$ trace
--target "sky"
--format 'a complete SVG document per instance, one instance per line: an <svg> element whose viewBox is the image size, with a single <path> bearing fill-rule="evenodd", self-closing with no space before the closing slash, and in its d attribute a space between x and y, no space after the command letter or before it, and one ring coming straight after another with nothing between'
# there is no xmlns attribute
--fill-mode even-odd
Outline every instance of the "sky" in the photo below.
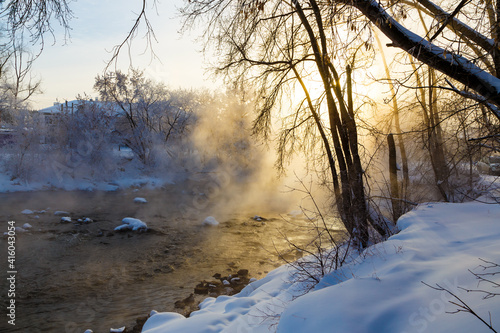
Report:
<svg viewBox="0 0 500 333"><path fill-rule="evenodd" d="M42 93L32 99L32 107L36 109L52 106L55 101L73 100L78 95L86 94L92 97L97 97L98 93L92 89L96 76L103 73L106 63L111 57L110 51L124 40L132 26L142 5L142 0L81 0L71 2L70 6L75 16L70 22L70 39L66 41L64 37L64 31L56 25L55 40L50 36L46 37L46 44L42 53L33 66L33 74L42 80ZM149 1L148 15L154 29L157 41L153 42L153 49L158 59L152 59L151 50L146 49L143 28L134 40L131 56L133 66L145 71L148 76L158 81L162 81L171 89L213 87L218 84L207 74L205 56L200 52L202 45L194 40L199 36L199 31L180 34L181 22L177 10L182 4L183 0L163 0L157 3L156 9L152 7L153 1ZM119 58L119 68L126 70L131 63L126 49Z"/></svg>

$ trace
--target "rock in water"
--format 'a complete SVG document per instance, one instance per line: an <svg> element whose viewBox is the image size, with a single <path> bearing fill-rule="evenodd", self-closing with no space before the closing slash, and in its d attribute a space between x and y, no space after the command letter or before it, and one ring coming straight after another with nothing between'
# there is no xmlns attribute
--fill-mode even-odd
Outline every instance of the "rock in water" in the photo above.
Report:
<svg viewBox="0 0 500 333"><path fill-rule="evenodd" d="M125 327L117 328L112 328L110 329L110 333L121 333L125 331L126 327L124 326Z"/></svg>
<svg viewBox="0 0 500 333"><path fill-rule="evenodd" d="M208 226L215 226L219 225L219 223L214 217L210 216L208 216L203 222L202 224Z"/></svg>
<svg viewBox="0 0 500 333"><path fill-rule="evenodd" d="M62 223L69 223L73 220L70 219L72 218L70 217L65 216L67 217L62 217L60 221Z"/></svg>
<svg viewBox="0 0 500 333"><path fill-rule="evenodd" d="M148 201L144 198L140 197L136 197L135 199L134 197L134 202L137 203L142 204L146 204L147 202Z"/></svg>
<svg viewBox="0 0 500 333"><path fill-rule="evenodd" d="M127 217L122 220L123 224L119 226L114 229L116 231L130 230L135 231L146 231L147 229L147 224L142 221L138 219Z"/></svg>

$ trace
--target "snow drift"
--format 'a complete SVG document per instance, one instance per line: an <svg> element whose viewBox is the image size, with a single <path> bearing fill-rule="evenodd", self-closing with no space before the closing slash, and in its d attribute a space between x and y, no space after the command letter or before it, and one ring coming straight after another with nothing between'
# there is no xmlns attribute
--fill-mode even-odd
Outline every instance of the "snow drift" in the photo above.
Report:
<svg viewBox="0 0 500 333"><path fill-rule="evenodd" d="M401 232L388 240L369 248L350 263L324 277L315 289L302 296L305 287L290 280L292 268L283 266L271 272L263 279L249 284L239 295L207 298L189 318L173 313L155 313L142 328L144 333L189 332L406 332L476 332L489 331L487 327L470 313L449 314L458 308L449 301L459 302L449 292L460 298L488 322L490 313L493 326L500 327L500 296L484 298L485 294L480 292L466 292L466 290L489 290L492 286L486 283L478 284L478 278L471 273L490 273L500 269L487 263L500 263L500 205L473 202L461 204L449 204L441 203L423 204L413 211L403 216L398 222ZM499 279L497 275L489 277L498 283ZM438 285L447 290L434 290Z"/></svg>

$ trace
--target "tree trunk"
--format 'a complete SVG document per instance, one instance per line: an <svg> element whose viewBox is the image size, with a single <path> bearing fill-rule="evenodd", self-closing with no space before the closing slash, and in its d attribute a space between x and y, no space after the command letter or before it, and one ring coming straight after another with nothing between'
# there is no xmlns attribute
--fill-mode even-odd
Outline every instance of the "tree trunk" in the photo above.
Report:
<svg viewBox="0 0 500 333"><path fill-rule="evenodd" d="M340 208L339 214L348 232L363 248L367 246L369 241L368 224L369 217L364 193L363 178L363 172L358 152L357 132L352 105L352 91L349 87L350 83L350 68L348 68L348 101L341 89L338 74L333 65L329 60L325 31L322 24L323 20L321 13L315 0L311 0L310 3L314 14L317 31L314 30L299 1L293 1L294 6L301 21L308 35L314 54L316 67L321 76L325 92L330 124L330 133L339 173L342 203L336 205Z"/></svg>
<svg viewBox="0 0 500 333"><path fill-rule="evenodd" d="M401 215L401 204L399 192L399 185L397 173L397 163L396 148L394 138L392 133L387 136L388 147L389 153L389 164L390 186L390 190L391 202L393 214L393 220L395 224Z"/></svg>

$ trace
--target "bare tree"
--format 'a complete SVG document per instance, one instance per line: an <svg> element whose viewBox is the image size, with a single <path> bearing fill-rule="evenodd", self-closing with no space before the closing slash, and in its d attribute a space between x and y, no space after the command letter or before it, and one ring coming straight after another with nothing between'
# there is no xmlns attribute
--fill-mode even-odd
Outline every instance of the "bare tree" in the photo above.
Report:
<svg viewBox="0 0 500 333"><path fill-rule="evenodd" d="M65 0L46 0L40 1L32 0L24 1L10 0L8 1L2 1L2 8L0 12L0 18L5 26L3 29L6 33L7 42L6 45L9 45L16 41L25 34L29 35L30 41L33 45L40 43L43 50L46 34L54 35L54 30L53 25L55 20L65 29L65 37L69 37L69 22L72 18L73 14L69 6L69 1Z"/></svg>
<svg viewBox="0 0 500 333"><path fill-rule="evenodd" d="M288 152L300 147L313 151L305 142L306 137L321 143L329 168L329 174L337 207L341 218L349 233L364 246L368 245L370 218L364 191L363 177L364 173L359 152L356 118L357 107L353 97L352 73L361 65L357 60L366 57L370 48L363 38L370 39L370 31L365 26L353 27L344 22L334 23L329 19L334 15L346 14L346 8L335 8L325 3L314 1L241 1L235 2L221 0L217 1L190 1L183 11L187 25L202 17L207 19L205 35L208 47L212 46L224 55L216 71L243 86L250 83L259 88L260 101L259 112L253 128L266 136L272 122L272 111L280 108L288 89L295 95L294 84L302 91L304 97L287 118L288 122L281 133L279 163L283 164ZM310 88L313 79L323 86L319 93ZM344 40L338 36L345 33L348 39Z"/></svg>
<svg viewBox="0 0 500 333"><path fill-rule="evenodd" d="M22 44L22 39L14 41L8 59L0 76L2 96L7 109L12 113L16 113L21 109L26 107L29 100L32 97L36 94L41 92L40 88L41 80L34 77L31 71L32 65L35 58Z"/></svg>

